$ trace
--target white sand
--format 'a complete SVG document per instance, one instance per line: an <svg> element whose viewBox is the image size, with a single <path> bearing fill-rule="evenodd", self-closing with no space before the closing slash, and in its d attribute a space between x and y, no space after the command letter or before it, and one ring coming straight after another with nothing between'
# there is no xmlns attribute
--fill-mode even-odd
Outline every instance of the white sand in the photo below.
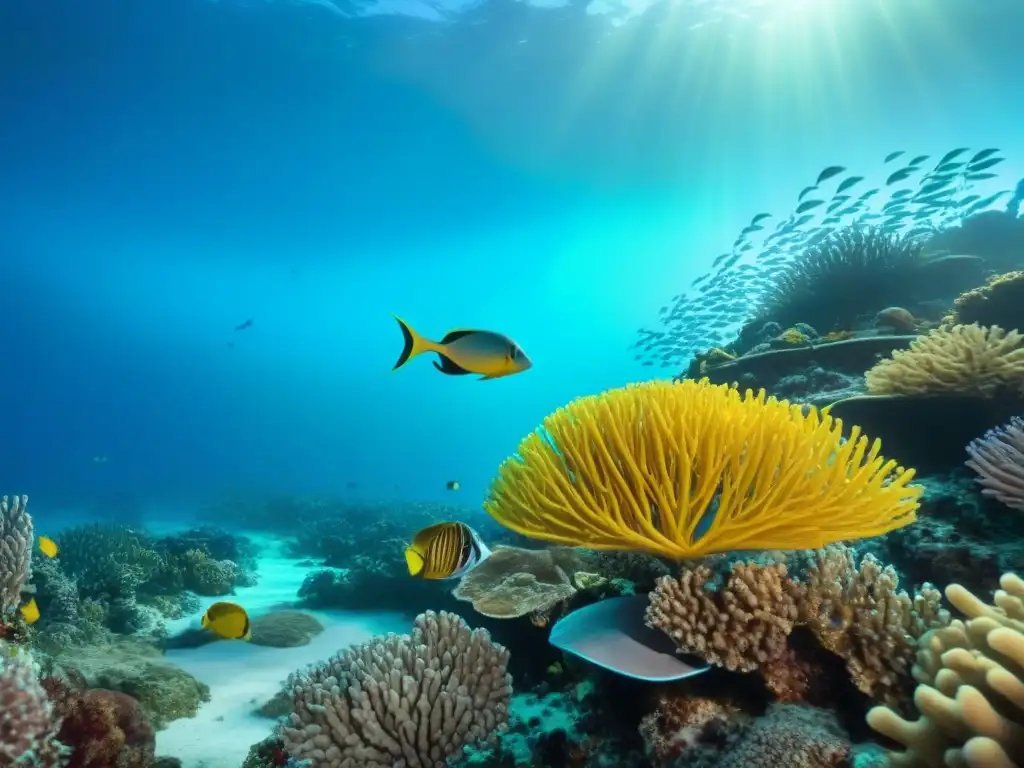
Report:
<svg viewBox="0 0 1024 768"><path fill-rule="evenodd" d="M307 646L287 649L261 647L240 641L220 641L195 649L168 651L166 659L192 674L210 687L211 700L201 707L196 717L176 720L157 734L157 755L180 758L184 768L240 768L250 747L272 733L275 721L253 714L255 710L280 690L282 683L290 673L309 664L325 659L344 647L390 631L404 633L411 629L411 621L393 613L379 614L309 611L318 617L326 629ZM311 568L298 566L298 561L282 557L268 557L258 561L259 583L256 587L239 589L232 598L203 598L202 611L217 599L229 599L240 603L254 616L293 604L302 581ZM168 629L173 634L189 626L199 627L200 614L168 624Z"/></svg>

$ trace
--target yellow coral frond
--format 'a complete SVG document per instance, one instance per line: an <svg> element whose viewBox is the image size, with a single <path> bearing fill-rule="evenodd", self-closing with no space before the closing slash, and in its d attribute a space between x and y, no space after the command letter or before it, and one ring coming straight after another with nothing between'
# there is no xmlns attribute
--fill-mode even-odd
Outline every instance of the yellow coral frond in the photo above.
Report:
<svg viewBox="0 0 1024 768"><path fill-rule="evenodd" d="M541 427L522 440L516 455L503 462L485 503L486 510L503 526L531 538L596 549L639 551L676 558L691 558L724 551L818 548L835 542L879 535L913 522L922 488L910 484L914 473L880 456L880 444L854 431L844 442L841 421L765 395L700 381L648 382L578 399L547 417Z"/></svg>

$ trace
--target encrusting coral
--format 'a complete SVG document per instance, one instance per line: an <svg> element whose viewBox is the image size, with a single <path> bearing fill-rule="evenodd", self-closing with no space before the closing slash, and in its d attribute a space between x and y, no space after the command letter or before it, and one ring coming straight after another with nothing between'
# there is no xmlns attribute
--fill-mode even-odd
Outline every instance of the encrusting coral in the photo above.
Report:
<svg viewBox="0 0 1024 768"><path fill-rule="evenodd" d="M989 431L982 437L971 442L966 448L970 458L965 464L977 474L977 481L982 488L981 494L991 496L1011 508L1024 511L1024 419L1016 417L1007 424Z"/></svg>
<svg viewBox="0 0 1024 768"><path fill-rule="evenodd" d="M1001 393L1024 394L1024 335L1015 330L1005 331L997 326L984 327L974 324L935 329L914 341L908 349L894 351L891 357L880 361L866 373L865 380L868 392L873 395L912 395L917 396L954 393L989 398Z"/></svg>
<svg viewBox="0 0 1024 768"><path fill-rule="evenodd" d="M471 602L478 613L491 618L514 618L526 615L546 616L548 612L574 595L576 590L565 571L556 561L552 550L530 550L514 547L496 546L490 556L464 576L453 592L453 597Z"/></svg>
<svg viewBox="0 0 1024 768"><path fill-rule="evenodd" d="M816 548L833 542L880 535L913 522L922 489L911 484L914 473L881 456L879 441L872 442L855 426L844 439L842 423L816 411L765 396L703 381L682 380L678 382L652 381L577 399L545 419L543 425L520 443L517 454L503 462L484 507L503 526L528 537L595 549L631 550L680 559L727 551Z"/></svg>
<svg viewBox="0 0 1024 768"><path fill-rule="evenodd" d="M946 588L946 598L967 617L923 636L914 673L920 683L913 698L921 716L917 721L907 721L886 707L876 707L868 713L868 724L880 733L906 746L906 751L890 755L891 765L907 768L1019 768L1024 765L1024 580L1014 574L1003 575L992 605L988 605L960 585L953 584Z"/></svg>
<svg viewBox="0 0 1024 768"><path fill-rule="evenodd" d="M1006 328L1021 328L1024 324L1024 271L1015 271L994 275L987 280L986 284L966 292L956 298L950 318L951 322L960 324L975 323L982 325L996 325Z"/></svg>
<svg viewBox="0 0 1024 768"><path fill-rule="evenodd" d="M417 617L411 635L387 635L344 650L322 664L292 675L286 685L292 692L294 708L290 723L281 728L281 737L288 752L294 759L311 761L312 768L433 768L460 753L465 745L484 744L507 726L509 701L512 692L511 677L505 672L510 653L502 646L492 642L486 630L472 630L456 614L427 612Z"/></svg>

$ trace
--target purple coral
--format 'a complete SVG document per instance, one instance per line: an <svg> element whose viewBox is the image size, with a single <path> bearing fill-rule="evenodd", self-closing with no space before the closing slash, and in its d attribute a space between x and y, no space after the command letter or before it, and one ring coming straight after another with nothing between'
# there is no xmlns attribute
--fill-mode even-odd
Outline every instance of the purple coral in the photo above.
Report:
<svg viewBox="0 0 1024 768"><path fill-rule="evenodd" d="M1024 510L1024 419L1015 416L1008 424L988 431L984 436L973 441L966 447L970 458L965 464L978 474L977 482L982 486L982 494L993 497L1013 509Z"/></svg>

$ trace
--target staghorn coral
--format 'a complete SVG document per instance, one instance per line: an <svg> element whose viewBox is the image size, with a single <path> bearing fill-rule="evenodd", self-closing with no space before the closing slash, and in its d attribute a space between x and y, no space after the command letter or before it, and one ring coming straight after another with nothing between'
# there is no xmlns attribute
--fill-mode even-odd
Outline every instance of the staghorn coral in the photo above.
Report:
<svg viewBox="0 0 1024 768"><path fill-rule="evenodd" d="M27 510L28 496L4 496L0 501L0 618L16 610L21 600L21 594L29 579L31 570L31 556L33 541L33 530L32 519Z"/></svg>
<svg viewBox="0 0 1024 768"><path fill-rule="evenodd" d="M1004 426L990 430L982 437L971 442L966 449L970 459L964 463L977 474L977 481L982 487L981 494L993 497L1010 508L1024 511L1024 419L1017 417Z"/></svg>
<svg viewBox="0 0 1024 768"><path fill-rule="evenodd" d="M927 583L912 597L898 587L898 575L892 566L884 566L869 553L857 565L852 550L844 546L833 546L815 553L804 582L805 589L800 607L800 622L810 628L824 647L845 660L852 679L859 689L876 700L898 706L907 702L911 668L919 640L927 631L950 624L949 614L941 606L941 594Z"/></svg>
<svg viewBox="0 0 1024 768"><path fill-rule="evenodd" d="M984 285L963 293L954 300L954 307L947 322L951 324L969 324L973 323L983 326L990 326L994 325L1012 329L1024 329L1024 271L1014 271L991 276Z"/></svg>
<svg viewBox="0 0 1024 768"><path fill-rule="evenodd" d="M906 751L890 754L890 765L908 768L1017 768L1024 765L1024 580L1013 574L1005 574L990 606L956 583L946 588L946 598L968 618L932 632L922 638L914 673L920 683L913 698L921 717L909 722L887 707L874 707L868 714L867 723L878 732L906 746Z"/></svg>
<svg viewBox="0 0 1024 768"><path fill-rule="evenodd" d="M281 736L288 753L297 760L310 760L313 768L434 768L462 752L463 746L486 743L507 725L512 678L505 672L509 655L503 646L493 643L485 630L472 630L456 614L427 612L417 617L411 635L388 635L344 650L321 665L293 674L286 683L292 690L294 708L289 725L282 726Z"/></svg>
<svg viewBox="0 0 1024 768"><path fill-rule="evenodd" d="M783 564L760 566L748 563L735 563L724 586L715 592L706 588L713 575L711 569L703 565L685 569L678 579L663 577L649 597L650 603L645 615L646 625L663 630L676 642L681 652L698 655L707 661L734 671L751 671L784 655L787 647L787 638L799 616L800 588L787 577L787 567Z"/></svg>
<svg viewBox="0 0 1024 768"><path fill-rule="evenodd" d="M680 559L726 551L813 548L839 541L880 535L913 522L921 489L910 484L914 473L880 456L880 444L862 435L856 426L845 440L841 424L826 415L752 392L685 379L679 382L653 381L580 398L546 418L542 426L520 443L517 454L503 462L485 503L486 511L505 527L528 537L587 548L640 551Z"/></svg>
<svg viewBox="0 0 1024 768"><path fill-rule="evenodd" d="M873 395L925 395L954 393L989 398L1001 393L1024 394L1024 335L1014 330L1007 332L997 326L957 325L950 328L939 328L915 340L908 349L894 351L891 357L880 361L866 373L865 379L868 392Z"/></svg>
<svg viewBox="0 0 1024 768"><path fill-rule="evenodd" d="M56 719L46 691L36 676L31 660L23 656L4 658L0 655L0 766L35 765L41 768L52 768L65 765L67 752L56 738Z"/></svg>
<svg viewBox="0 0 1024 768"><path fill-rule="evenodd" d="M491 618L515 618L527 615L546 617L550 611L573 596L576 590L565 571L556 562L551 550L529 550L516 547L496 546L489 557L464 576L452 593L457 599L471 602L478 613Z"/></svg>

